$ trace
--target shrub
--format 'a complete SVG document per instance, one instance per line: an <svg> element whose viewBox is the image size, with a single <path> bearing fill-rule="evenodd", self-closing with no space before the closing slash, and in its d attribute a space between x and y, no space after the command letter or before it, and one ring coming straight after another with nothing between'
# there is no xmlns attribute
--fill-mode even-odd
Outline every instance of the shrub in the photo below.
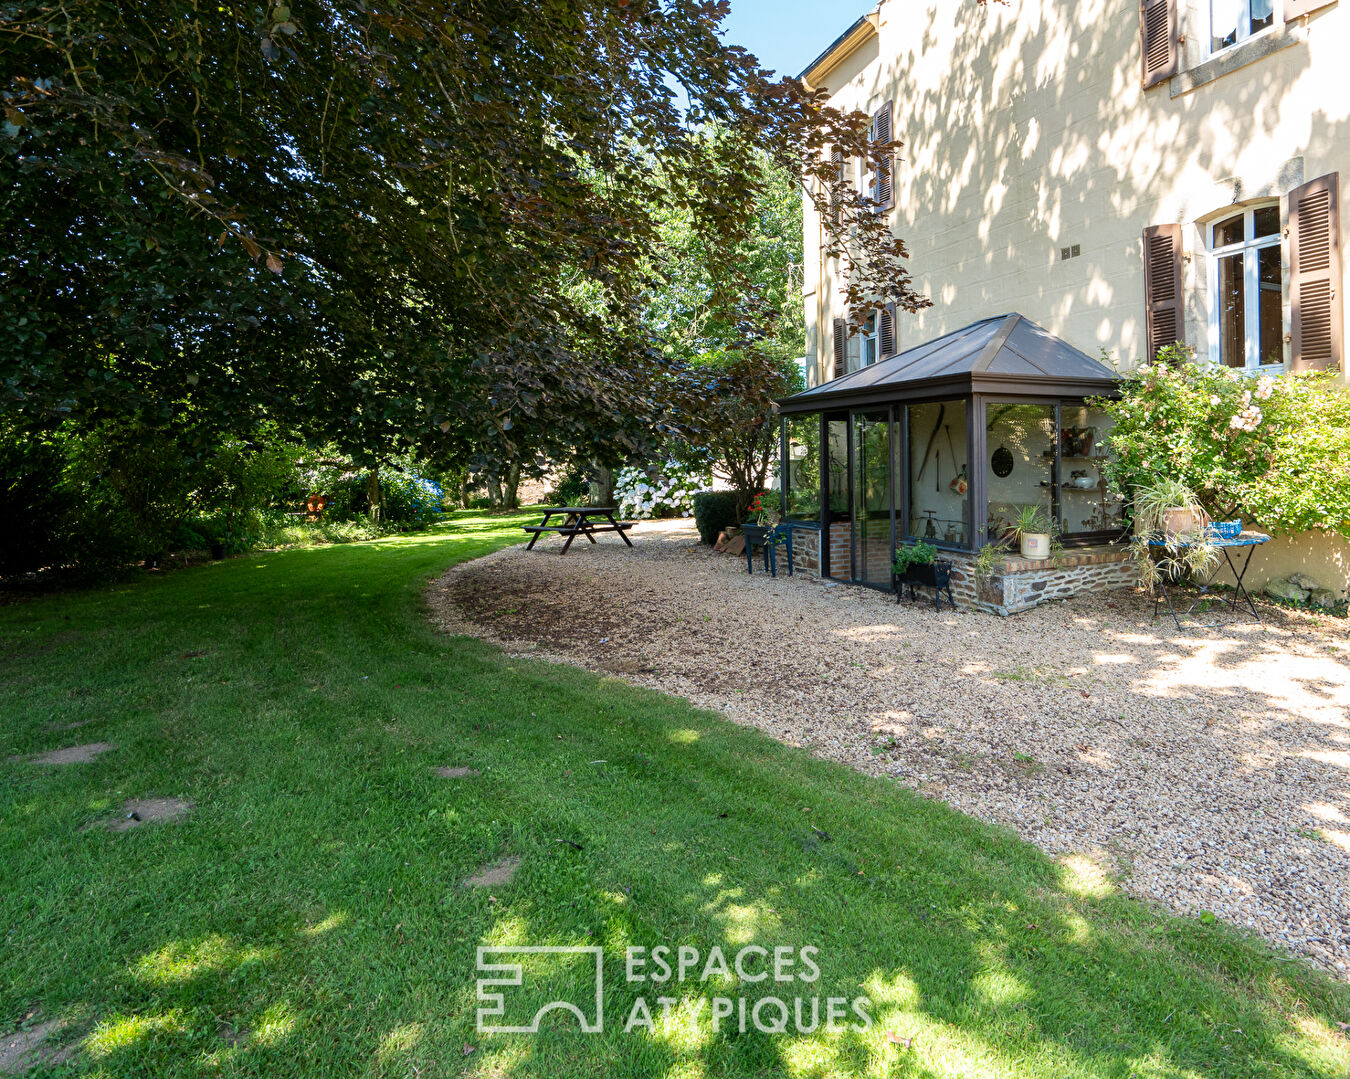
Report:
<svg viewBox="0 0 1350 1079"><path fill-rule="evenodd" d="M65 457L59 444L43 439L7 434L0 438L0 511L6 524L0 531L0 577L30 573L69 561L78 502L63 480Z"/></svg>
<svg viewBox="0 0 1350 1079"><path fill-rule="evenodd" d="M1097 402L1115 421L1106 439L1111 451L1106 477L1121 498L1166 478L1175 479L1196 493L1200 503L1216 520L1240 516L1272 530L1286 532L1321 529L1350 537L1350 471L1343 463L1350 458L1350 394L1326 374L1294 374L1254 379L1230 369L1195 365L1189 348L1174 346L1161 352L1159 364L1144 366L1124 377L1121 399Z"/></svg>
<svg viewBox="0 0 1350 1079"><path fill-rule="evenodd" d="M738 508L739 495L733 491L704 491L693 495L693 510L696 527L703 542L710 545L715 544L720 533L728 527L739 523Z"/></svg>
<svg viewBox="0 0 1350 1079"><path fill-rule="evenodd" d="M426 528L440 519L443 513L443 493L438 483L418 473L381 469L380 480L382 498L381 522L400 530L413 530Z"/></svg>
<svg viewBox="0 0 1350 1079"><path fill-rule="evenodd" d="M694 498L696 493L710 482L710 476L697 474L693 469L672 461L668 461L657 469L630 467L622 469L615 475L614 494L621 516L634 519L645 519L676 516L689 517L694 513Z"/></svg>
<svg viewBox="0 0 1350 1079"><path fill-rule="evenodd" d="M556 486L545 493L545 504L552 506L577 506L589 504L590 486L585 469L574 466L568 468L559 478Z"/></svg>

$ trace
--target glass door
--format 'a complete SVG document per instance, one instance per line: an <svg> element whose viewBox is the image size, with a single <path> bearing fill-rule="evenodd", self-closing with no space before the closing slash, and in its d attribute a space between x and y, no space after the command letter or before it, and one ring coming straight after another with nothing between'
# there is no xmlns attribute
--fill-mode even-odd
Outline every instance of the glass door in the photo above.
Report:
<svg viewBox="0 0 1350 1079"><path fill-rule="evenodd" d="M851 415L853 444L852 502L853 524L853 576L857 583L889 588L893 540L891 470L892 457L890 416L888 409Z"/></svg>

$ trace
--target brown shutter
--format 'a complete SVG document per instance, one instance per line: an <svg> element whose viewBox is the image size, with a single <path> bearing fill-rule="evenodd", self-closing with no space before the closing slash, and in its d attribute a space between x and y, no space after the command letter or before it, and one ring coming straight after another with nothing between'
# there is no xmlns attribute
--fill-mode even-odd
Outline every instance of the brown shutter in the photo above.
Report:
<svg viewBox="0 0 1350 1079"><path fill-rule="evenodd" d="M894 207L893 178L893 155L888 154L884 164L878 169L875 199L879 210L888 210ZM893 138L892 129L893 102L889 101L878 110L873 119L873 141L878 144L890 143Z"/></svg>
<svg viewBox="0 0 1350 1079"><path fill-rule="evenodd" d="M834 225L838 227L841 221L841 196L838 190L837 184L842 182L844 175L844 158L841 150L835 149L832 153L831 160L834 167L836 185L832 186L831 193L832 217Z"/></svg>
<svg viewBox="0 0 1350 1079"><path fill-rule="evenodd" d="M1177 73L1179 65L1179 36L1176 0L1140 0L1140 22L1143 88L1147 89L1168 79Z"/></svg>
<svg viewBox="0 0 1350 1079"><path fill-rule="evenodd" d="M1154 362L1161 348L1184 340L1182 246L1182 227L1178 224L1164 224L1146 227L1143 232L1148 363Z"/></svg>
<svg viewBox="0 0 1350 1079"><path fill-rule="evenodd" d="M833 320L833 356L834 366L832 378L842 377L847 372L847 323L845 319L837 318Z"/></svg>
<svg viewBox="0 0 1350 1079"><path fill-rule="evenodd" d="M1338 173L1332 173L1313 180L1292 191L1289 196L1292 337L1291 368L1294 372L1338 369L1342 361L1343 330L1339 290L1342 283L1338 203Z"/></svg>
<svg viewBox="0 0 1350 1079"><path fill-rule="evenodd" d="M1333 3L1336 0L1285 0L1283 13L1284 21L1288 22Z"/></svg>
<svg viewBox="0 0 1350 1079"><path fill-rule="evenodd" d="M880 311L878 332L879 344L879 357L884 358L894 355L896 351L896 305L892 303L887 305Z"/></svg>

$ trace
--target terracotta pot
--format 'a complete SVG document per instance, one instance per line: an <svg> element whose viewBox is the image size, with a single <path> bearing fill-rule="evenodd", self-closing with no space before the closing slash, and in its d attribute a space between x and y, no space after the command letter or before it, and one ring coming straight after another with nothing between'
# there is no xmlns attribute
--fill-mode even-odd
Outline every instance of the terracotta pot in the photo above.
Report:
<svg viewBox="0 0 1350 1079"><path fill-rule="evenodd" d="M1023 557L1029 559L1044 559L1050 556L1050 534L1023 533L1020 540L1020 552Z"/></svg>
<svg viewBox="0 0 1350 1079"><path fill-rule="evenodd" d="M1209 523L1209 516L1202 511L1194 511L1182 508L1174 508L1166 511L1163 515L1163 531L1168 538L1197 533L1203 530Z"/></svg>

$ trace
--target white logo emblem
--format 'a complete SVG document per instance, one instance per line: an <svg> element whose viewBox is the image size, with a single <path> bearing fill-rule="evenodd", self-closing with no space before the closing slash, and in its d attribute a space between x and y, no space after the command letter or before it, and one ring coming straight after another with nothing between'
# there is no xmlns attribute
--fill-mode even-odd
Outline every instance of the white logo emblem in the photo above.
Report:
<svg viewBox="0 0 1350 1079"><path fill-rule="evenodd" d="M477 996L482 1005L477 1012L477 1029L480 1034L503 1034L538 1033L540 1020L550 1011L558 1010L570 1012L578 1018L582 1033L598 1033L603 1031L602 997L603 993L603 949L599 946L480 946L477 950L477 969L481 975L477 981ZM540 955L590 955L594 962L594 986L593 1017L587 1015L591 1000L584 1001L585 1007L569 1001L553 1001L539 1008L528 1025L490 1025L494 1019L505 1017L506 1011L505 993L490 991L502 987L520 987L523 982L523 968L521 963L495 961L499 956Z"/></svg>

